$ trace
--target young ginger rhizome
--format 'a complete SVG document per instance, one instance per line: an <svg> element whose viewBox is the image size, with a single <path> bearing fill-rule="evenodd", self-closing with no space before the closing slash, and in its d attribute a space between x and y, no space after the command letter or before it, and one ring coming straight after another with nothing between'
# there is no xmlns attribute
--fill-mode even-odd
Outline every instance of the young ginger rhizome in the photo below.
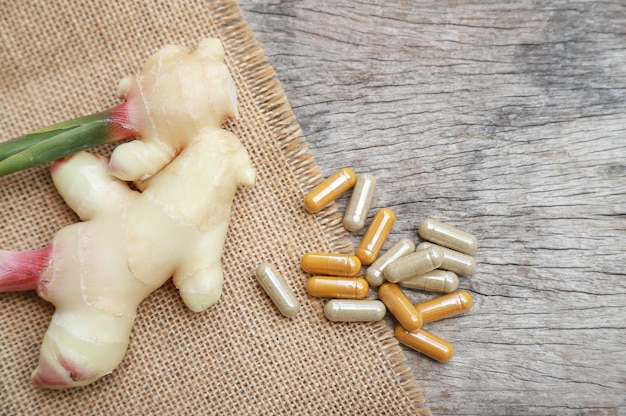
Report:
<svg viewBox="0 0 626 416"><path fill-rule="evenodd" d="M113 371L125 355L138 303L172 277L185 304L193 311L203 311L220 298L223 276L220 262L227 231L232 200L239 185L253 186L256 177L249 156L237 137L220 127L224 119L238 113L234 86L224 62L224 52L218 39L206 39L192 52L177 46L166 46L149 58L139 75L121 80L118 93L125 101L126 116L133 129L140 133L141 139L122 144L115 149L108 164L106 159L84 152L53 163L51 170L53 181L61 196L83 221L61 229L46 248L25 252L0 251L0 291L33 290L57 307L42 343L38 366L31 377L38 387L62 388L86 385ZM125 181L133 181L141 191L132 190Z"/></svg>

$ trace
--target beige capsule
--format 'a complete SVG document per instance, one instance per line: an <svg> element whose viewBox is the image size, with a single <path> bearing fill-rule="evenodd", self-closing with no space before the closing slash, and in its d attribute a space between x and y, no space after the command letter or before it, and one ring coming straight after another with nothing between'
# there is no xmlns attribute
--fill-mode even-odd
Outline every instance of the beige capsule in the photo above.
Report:
<svg viewBox="0 0 626 416"><path fill-rule="evenodd" d="M457 275L453 272L437 269L436 269L424 274L410 278L400 282L399 285L406 288L422 290L431 292L446 293L450 293L456 290L459 285L459 281Z"/></svg>
<svg viewBox="0 0 626 416"><path fill-rule="evenodd" d="M344 227L351 232L355 232L360 230L364 227L371 204L373 198L376 185L376 180L374 176L367 173L356 175L356 182L352 191L352 194L347 205L343 219Z"/></svg>
<svg viewBox="0 0 626 416"><path fill-rule="evenodd" d="M453 272L459 275L470 275L474 273L476 269L476 263L474 258L470 255L463 253L444 247L439 246L429 242L424 242L417 245L416 252L426 249L429 249L435 247L439 247L443 252L443 261L439 268Z"/></svg>
<svg viewBox="0 0 626 416"><path fill-rule="evenodd" d="M274 265L269 263L265 263L258 266L256 270L256 277L263 289L268 295L280 312L287 317L294 317L299 311L300 305L295 295L287 282Z"/></svg>
<svg viewBox="0 0 626 416"><path fill-rule="evenodd" d="M478 244L475 236L445 223L429 218L428 218L420 222L418 229L418 234L425 240L467 254L471 254L476 251Z"/></svg>
<svg viewBox="0 0 626 416"><path fill-rule="evenodd" d="M442 265L443 257L443 252L437 245L426 250L419 250L405 256L401 257L388 265L384 270L384 275L386 280L393 283L397 283L412 277L420 275L435 269Z"/></svg>
<svg viewBox="0 0 626 416"><path fill-rule="evenodd" d="M403 238L398 241L367 268L365 275L366 279L371 286L380 286L384 281L384 269L392 262L402 257L415 251L416 247L415 243L411 239Z"/></svg>
<svg viewBox="0 0 626 416"><path fill-rule="evenodd" d="M338 299L332 299L324 306L324 314L328 320L336 322L369 322L380 321L385 317L386 309L384 303L378 300L360 300Z"/></svg>

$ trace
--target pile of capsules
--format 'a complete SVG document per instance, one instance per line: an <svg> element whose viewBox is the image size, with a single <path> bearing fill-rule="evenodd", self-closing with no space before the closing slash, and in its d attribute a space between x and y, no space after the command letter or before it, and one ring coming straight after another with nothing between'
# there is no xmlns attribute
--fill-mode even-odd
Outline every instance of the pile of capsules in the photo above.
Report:
<svg viewBox="0 0 626 416"><path fill-rule="evenodd" d="M454 347L448 342L422 328L423 324L457 315L470 309L473 302L470 293L457 289L459 284L457 275L470 275L476 270L476 264L471 254L477 249L477 239L470 234L444 223L428 218L418 225L418 235L426 241L416 246L412 239L402 238L383 254L379 255L395 221L395 214L390 208L383 208L377 211L362 238L354 254L308 252L302 256L301 268L311 275L306 286L309 295L330 299L323 308L327 319L337 322L366 322L383 320L388 310L399 323L395 330L395 337L403 344L441 362L448 361L454 354ZM304 206L311 213L317 212L354 187L342 222L347 230L355 232L364 228L376 186L375 178L367 173L356 175L350 168L343 168L317 186L305 197ZM264 264L257 268L256 275L261 285L283 315L291 318L299 311L299 303L284 279L272 264ZM415 289L446 294L414 305L401 288ZM369 293L370 286L378 287L378 299L365 299ZM366 266L365 277L361 277L362 266Z"/></svg>

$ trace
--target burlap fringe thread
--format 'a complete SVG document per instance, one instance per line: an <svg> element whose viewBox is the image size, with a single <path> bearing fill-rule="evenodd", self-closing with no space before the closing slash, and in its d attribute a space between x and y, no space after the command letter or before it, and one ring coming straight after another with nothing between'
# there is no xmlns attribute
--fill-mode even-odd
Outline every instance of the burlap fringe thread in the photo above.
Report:
<svg viewBox="0 0 626 416"><path fill-rule="evenodd" d="M297 181L303 186L302 196L322 181L322 175L309 150L300 127L273 68L269 64L262 50L250 29L243 19L240 9L224 2L223 7L228 8L228 13L223 13L223 18L216 22L217 26L228 27L228 37L221 39L232 46L231 39L245 38L246 42L229 48L228 57L232 63L233 55L246 57L246 73L242 74L244 79L250 80L249 90L255 92L254 101L265 104L263 110L270 116L266 121L273 131L283 133L277 135L280 145L289 164L293 166ZM404 355L397 341L384 321L372 323L378 335L377 342L382 344L397 373L403 388L416 403L423 404L425 399L406 362ZM335 204L330 208L315 215L321 226L327 231L328 243L336 252L354 253L353 243L348 239L346 231L342 224L342 218ZM428 410L424 408L424 414L430 414Z"/></svg>
<svg viewBox="0 0 626 416"><path fill-rule="evenodd" d="M293 167L292 174L300 186L302 199L306 193L322 180L322 175L309 150L306 141L274 71L244 19L241 11L234 1L223 0L211 3L211 8L218 11L209 17L218 31L212 31L211 35L219 37L226 46L226 60L241 93L248 94L250 99L240 101L256 103L267 117L261 121L274 133L286 162ZM424 396L407 365L402 350L385 321L371 324L377 339L393 368L399 384L412 402L418 405L424 404ZM354 248L342 223L337 207L333 206L315 215L315 220L324 231L326 242L336 252L353 252ZM418 414L429 415L430 411L426 408L419 406ZM235 125L235 121L226 125L231 128ZM25 382L21 380L14 382Z"/></svg>

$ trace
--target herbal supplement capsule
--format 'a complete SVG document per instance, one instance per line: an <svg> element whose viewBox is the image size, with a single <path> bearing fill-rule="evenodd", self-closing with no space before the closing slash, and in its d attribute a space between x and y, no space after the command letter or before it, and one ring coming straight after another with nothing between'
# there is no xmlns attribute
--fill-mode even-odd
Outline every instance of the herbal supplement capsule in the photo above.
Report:
<svg viewBox="0 0 626 416"><path fill-rule="evenodd" d="M398 325L395 330L395 336L399 342L438 361L443 362L449 361L454 354L454 347L448 342L423 329L412 332L407 331L402 326Z"/></svg>
<svg viewBox="0 0 626 416"><path fill-rule="evenodd" d="M395 214L390 208L383 208L377 212L367 230L363 236L361 242L357 248L356 253L362 264L368 265L374 262L383 246L388 235L395 221Z"/></svg>
<svg viewBox="0 0 626 416"><path fill-rule="evenodd" d="M324 310L324 314L328 320L336 322L367 322L380 321L385 317L386 311L385 305L380 300L357 300L333 299L326 303Z"/></svg>
<svg viewBox="0 0 626 416"><path fill-rule="evenodd" d="M471 254L475 252L478 244L476 237L466 232L456 228L448 224L429 218L428 218L420 222L418 229L418 234L424 239L430 242L467 254Z"/></svg>
<svg viewBox="0 0 626 416"><path fill-rule="evenodd" d="M420 312L424 323L431 322L447 318L466 312L472 307L473 301L471 296L467 291L461 290L456 292L441 296L415 305L415 309Z"/></svg>
<svg viewBox="0 0 626 416"><path fill-rule="evenodd" d="M305 254L301 260L301 266L304 271L313 274L350 277L356 276L361 271L361 263L357 256L347 254L310 252Z"/></svg>
<svg viewBox="0 0 626 416"><path fill-rule="evenodd" d="M421 275L410 278L399 282L399 285L406 288L422 290L431 292L450 293L454 291L458 288L459 282L457 275L454 273L449 271L436 269Z"/></svg>
<svg viewBox="0 0 626 416"><path fill-rule="evenodd" d="M360 230L364 227L370 206L373 198L376 185L375 177L371 174L365 173L356 176L356 182L349 201L347 205L343 219L343 223L345 228L350 231L355 232Z"/></svg>
<svg viewBox="0 0 626 416"><path fill-rule="evenodd" d="M308 281L306 286L309 294L316 297L320 297L344 299L362 299L366 297L369 290L369 286L366 280L362 278L339 277L331 276L313 276Z"/></svg>
<svg viewBox="0 0 626 416"><path fill-rule="evenodd" d="M386 282L381 285L378 292L379 298L385 305L389 311L398 321L403 327L410 331L414 331L420 328L423 322L422 318L410 301L398 286L393 283Z"/></svg>
<svg viewBox="0 0 626 416"><path fill-rule="evenodd" d="M384 270L385 279L393 283L396 283L409 278L420 275L440 267L444 259L442 249L436 246L425 250L420 250L404 256L389 264Z"/></svg>
<svg viewBox="0 0 626 416"><path fill-rule="evenodd" d="M343 168L325 180L307 194L304 200L304 207L310 212L314 213L319 211L336 199L355 185L356 179L354 172L348 168Z"/></svg>
<svg viewBox="0 0 626 416"><path fill-rule="evenodd" d="M474 273L476 269L476 263L474 259L471 255L466 254L444 247L438 246L428 242L423 242L416 247L416 252L427 248L438 247L443 251L443 261L439 268L453 272L459 275L470 275Z"/></svg>
<svg viewBox="0 0 626 416"><path fill-rule="evenodd" d="M300 305L295 295L284 278L273 264L266 263L258 266L256 270L256 277L262 287L282 314L287 317L292 317L296 315L300 309Z"/></svg>
<svg viewBox="0 0 626 416"><path fill-rule="evenodd" d="M390 263L407 254L414 252L416 247L414 242L410 239L404 238L398 241L366 269L365 278L371 286L380 286L384 280L384 270Z"/></svg>

